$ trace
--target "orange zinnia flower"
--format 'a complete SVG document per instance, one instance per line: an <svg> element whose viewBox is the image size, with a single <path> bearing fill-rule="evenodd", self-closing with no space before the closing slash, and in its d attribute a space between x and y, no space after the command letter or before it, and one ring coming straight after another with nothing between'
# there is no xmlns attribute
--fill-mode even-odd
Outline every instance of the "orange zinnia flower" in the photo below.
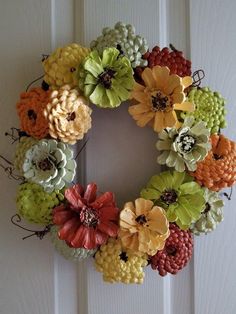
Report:
<svg viewBox="0 0 236 314"><path fill-rule="evenodd" d="M156 66L151 69L147 68L143 71L142 76L145 86L135 83L135 85L131 97L139 103L129 107L129 112L136 121L138 126L143 127L149 123L153 127L154 131L158 132L167 127L174 127L178 128L180 125L175 110L192 111L194 110L194 106L191 102L186 102L186 96L184 92L185 88L192 84L192 78L188 76L182 78L175 74L170 74L170 70L166 67Z"/></svg>
<svg viewBox="0 0 236 314"><path fill-rule="evenodd" d="M21 129L31 136L35 138L40 139L45 138L48 134L48 121L45 117L43 112L47 104L49 96L50 91L45 91L39 87L37 88L32 88L30 91L21 93L20 100L17 104L17 112L19 116L21 125Z"/></svg>

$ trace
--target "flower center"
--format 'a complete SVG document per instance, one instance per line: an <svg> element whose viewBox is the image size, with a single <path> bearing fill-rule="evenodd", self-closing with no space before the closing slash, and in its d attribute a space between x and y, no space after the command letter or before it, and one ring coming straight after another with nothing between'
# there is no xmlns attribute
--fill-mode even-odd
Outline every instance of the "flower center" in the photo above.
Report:
<svg viewBox="0 0 236 314"><path fill-rule="evenodd" d="M195 143L196 143L196 139L191 135L185 133L185 134L180 135L177 139L177 142L179 145L180 150L184 153L188 153L191 152L194 147Z"/></svg>
<svg viewBox="0 0 236 314"><path fill-rule="evenodd" d="M99 221L99 216L96 210L89 207L84 206L81 211L80 214L80 219L83 225L87 227L96 227Z"/></svg>
<svg viewBox="0 0 236 314"><path fill-rule="evenodd" d="M136 216L138 217L134 220L141 225L142 225L147 222L145 215L141 214L143 215Z"/></svg>
<svg viewBox="0 0 236 314"><path fill-rule="evenodd" d="M124 260L122 261L127 262L128 261L128 257L126 253L127 252L122 252L119 256L121 260Z"/></svg>
<svg viewBox="0 0 236 314"><path fill-rule="evenodd" d="M168 205L169 205L176 202L178 197L178 196L175 190L173 189L168 189L170 190L165 190L162 194L160 198L162 201Z"/></svg>
<svg viewBox="0 0 236 314"><path fill-rule="evenodd" d="M37 118L37 115L34 110L30 109L31 110L28 110L27 114L30 120L34 120L34 122Z"/></svg>
<svg viewBox="0 0 236 314"><path fill-rule="evenodd" d="M67 121L74 121L76 117L76 116L75 112L71 112L73 113L68 113L67 116L66 120L67 118Z"/></svg>
<svg viewBox="0 0 236 314"><path fill-rule="evenodd" d="M177 251L176 247L175 247L171 245L170 245L166 247L166 251L168 255L175 256L177 252Z"/></svg>
<svg viewBox="0 0 236 314"><path fill-rule="evenodd" d="M165 95L158 91L156 94L151 96L152 100L152 107L153 111L157 111L164 112L167 110L170 105L169 102L169 98Z"/></svg>
<svg viewBox="0 0 236 314"><path fill-rule="evenodd" d="M41 170L45 171L50 170L53 168L53 165L49 158L46 158L38 162L38 166Z"/></svg>
<svg viewBox="0 0 236 314"><path fill-rule="evenodd" d="M114 70L110 69L105 69L105 71L101 73L98 77L99 84L100 83L105 87L103 88L110 89L112 84L112 79L114 76L116 72Z"/></svg>
<svg viewBox="0 0 236 314"><path fill-rule="evenodd" d="M207 202L205 206L205 209L203 211L204 214L207 214L211 209L211 207L209 203Z"/></svg>

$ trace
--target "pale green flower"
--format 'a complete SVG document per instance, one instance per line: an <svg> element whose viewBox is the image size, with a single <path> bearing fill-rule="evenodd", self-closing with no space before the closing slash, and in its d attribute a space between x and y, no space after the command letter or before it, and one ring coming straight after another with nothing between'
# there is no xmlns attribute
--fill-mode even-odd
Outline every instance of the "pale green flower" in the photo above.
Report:
<svg viewBox="0 0 236 314"><path fill-rule="evenodd" d="M179 129L173 128L167 128L159 133L159 139L156 145L158 150L163 151L157 159L158 163L163 165L165 164L169 167L173 167L177 171L181 172L185 171L185 166L190 171L195 171L197 167L197 163L205 158L208 152L212 148L209 140L210 132L206 127L206 125L203 121L195 122L193 117L189 117L184 120L183 125Z"/></svg>
<svg viewBox="0 0 236 314"><path fill-rule="evenodd" d="M102 30L102 35L97 38L97 39L92 41L90 46L93 51L95 49L101 54L105 48L112 47L119 48L122 53L129 59L133 68L140 66L147 66L147 60L142 59L142 55L147 52L148 48L147 40L139 35L136 35L134 26L120 22L115 24L114 28L106 27Z"/></svg>
<svg viewBox="0 0 236 314"><path fill-rule="evenodd" d="M25 154L25 159L23 165L23 172L24 176L28 181L36 183L43 186L46 192L51 192L54 190L61 190L64 186L73 181L76 171L76 163L73 157L73 152L67 144L51 139L43 139L31 147Z"/></svg>
<svg viewBox="0 0 236 314"><path fill-rule="evenodd" d="M202 212L200 219L195 222L191 227L191 231L196 235L201 235L199 234L204 233L206 234L212 231L216 228L219 223L223 221L223 209L224 203L217 192L212 191L206 188L204 188L204 196L206 204L204 209Z"/></svg>
<svg viewBox="0 0 236 314"><path fill-rule="evenodd" d="M66 242L64 240L60 240L57 233L58 233L58 228L57 226L53 226L50 230L50 232L51 240L55 248L58 252L60 254L65 258L72 261L78 262L83 260L89 257L94 255L96 253L97 249L87 250L89 249L79 248L75 248L68 246Z"/></svg>
<svg viewBox="0 0 236 314"><path fill-rule="evenodd" d="M193 178L184 172L170 171L166 171L152 177L148 183L146 188L141 191L141 197L148 199L153 201L155 205L159 206L165 209L167 218L171 222L175 222L181 229L185 230L189 228L191 224L199 219L202 211L205 206L204 191L197 182L193 182Z"/></svg>

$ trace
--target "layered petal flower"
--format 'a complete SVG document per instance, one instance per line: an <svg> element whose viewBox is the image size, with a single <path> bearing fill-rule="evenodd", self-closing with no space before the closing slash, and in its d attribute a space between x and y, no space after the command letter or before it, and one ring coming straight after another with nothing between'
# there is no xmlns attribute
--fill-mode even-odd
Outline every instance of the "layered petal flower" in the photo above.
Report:
<svg viewBox="0 0 236 314"><path fill-rule="evenodd" d="M204 188L204 196L206 204L204 210L202 211L200 219L195 222L195 223L191 225L191 230L195 235L206 234L212 231L216 228L219 223L223 221L223 209L224 203L217 192L212 191L206 188Z"/></svg>
<svg viewBox="0 0 236 314"><path fill-rule="evenodd" d="M134 68L138 66L142 66L142 67L147 65L147 61L142 58L142 56L148 49L148 47L146 39L140 36L135 34L135 30L134 26L120 22L115 24L114 28L105 27L102 32L102 35L97 38L97 39L92 41L90 45L91 49L96 50L102 55L103 50L109 47L113 47L119 49L121 53L122 53L128 58L131 63L131 66Z"/></svg>
<svg viewBox="0 0 236 314"><path fill-rule="evenodd" d="M201 213L205 206L204 191L197 182L193 182L193 180L187 173L183 172L182 173L175 171L167 171L157 175L153 176L148 183L146 188L141 191L141 197L152 200L154 204L163 207L166 211L166 216L170 222L175 222L181 229L185 230L189 228L191 224L197 221L200 217Z"/></svg>
<svg viewBox="0 0 236 314"><path fill-rule="evenodd" d="M119 236L121 240L123 246L132 250L136 252L146 253L149 255L154 255L157 251L163 249L166 238L169 236L169 224L167 219L165 215L165 211L161 208L154 205L152 201L140 198L135 200L135 205L131 202L126 203L123 209L120 214L120 229Z"/></svg>
<svg viewBox="0 0 236 314"><path fill-rule="evenodd" d="M62 47L57 48L43 63L44 70L45 72L44 81L53 89L57 88L66 84L70 84L70 86L75 87L78 82L75 73L76 69L88 54L90 49L81 46L73 42L72 44Z"/></svg>
<svg viewBox="0 0 236 314"><path fill-rule="evenodd" d="M117 239L110 238L107 244L103 244L98 251L95 256L95 264L96 268L99 272L103 273L103 280L112 283L117 282L121 282L126 284L135 283L139 284L143 283L144 275L145 275L143 269L147 264L147 260L148 256L145 254L140 254L138 255L131 250L123 248L121 241Z"/></svg>
<svg viewBox="0 0 236 314"><path fill-rule="evenodd" d="M163 165L165 164L169 167L174 167L177 171L181 172L185 171L186 166L188 170L192 171L196 170L197 166L197 162L203 160L206 156L211 147L209 140L210 132L206 127L205 123L201 121L195 123L194 118L190 117L185 119L183 125L179 129L173 128L166 128L159 133L159 139L156 146L159 151L163 151L157 158L158 163Z"/></svg>
<svg viewBox="0 0 236 314"><path fill-rule="evenodd" d="M81 140L91 127L91 116L92 110L88 106L88 102L79 93L76 89L72 89L69 85L65 85L58 89L59 90L54 90L50 95L49 101L44 111L44 116L48 119L49 123L49 132L50 136L54 138L70 144L75 144L77 140Z"/></svg>
<svg viewBox="0 0 236 314"><path fill-rule="evenodd" d="M59 238L66 241L71 247L78 248L93 249L104 243L108 240L108 237L116 237L118 232L118 224L119 210L115 205L114 197L113 193L109 192L97 196L97 187L95 183L91 183L87 187L85 191L81 185L77 184L65 191L65 197L68 203L62 205L54 209L53 214L53 222L60 227L58 233Z"/></svg>
<svg viewBox="0 0 236 314"><path fill-rule="evenodd" d="M130 106L129 111L134 120L136 120L138 126L143 127L149 124L153 127L154 131L159 132L167 127L174 127L178 128L180 125L175 111L193 111L195 106L191 103L186 101L186 96L184 92L185 88L191 85L192 81L191 77L184 77L182 78L175 74L170 74L170 70L166 67L156 66L151 69L146 67L142 74L142 79L145 85L142 85L135 83L131 96L132 99L136 100L137 104Z"/></svg>
<svg viewBox="0 0 236 314"><path fill-rule="evenodd" d="M28 182L20 185L17 192L16 203L19 215L26 219L28 221L32 223L43 224L50 224L52 221L52 212L53 208L59 205L64 198L63 194L59 191L55 191L51 193L45 192L43 188L37 184Z"/></svg>
<svg viewBox="0 0 236 314"><path fill-rule="evenodd" d="M75 175L76 167L76 163L73 157L73 151L69 147L69 146L61 142L57 142L56 140L48 139L50 140L45 139L39 141L35 144L25 153L25 157L22 168L24 177L29 181L42 185L46 192L51 192L54 190L60 190L67 184L72 182Z"/></svg>
<svg viewBox="0 0 236 314"><path fill-rule="evenodd" d="M79 68L78 76L79 78L79 88L83 91L85 96L88 97L91 102L99 107L106 108L113 108L119 106L124 101L128 99L134 83L133 75L133 71L129 60L124 56L115 48L106 48L103 52L101 58L97 50L92 51L84 61L82 67Z"/></svg>
<svg viewBox="0 0 236 314"><path fill-rule="evenodd" d="M20 119L21 129L31 136L35 138L40 139L45 138L48 134L48 121L43 112L47 104L49 97L49 91L45 91L39 87L37 88L33 88L26 92L21 93L20 100L17 104L17 112Z"/></svg>

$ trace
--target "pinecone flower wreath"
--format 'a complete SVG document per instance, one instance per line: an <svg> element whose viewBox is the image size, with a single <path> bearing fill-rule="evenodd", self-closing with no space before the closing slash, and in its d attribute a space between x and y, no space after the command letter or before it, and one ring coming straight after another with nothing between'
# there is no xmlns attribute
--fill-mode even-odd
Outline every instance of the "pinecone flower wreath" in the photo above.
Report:
<svg viewBox="0 0 236 314"><path fill-rule="evenodd" d="M136 34L133 25L118 22L113 28L107 27L102 30L102 35L92 41L89 48L73 43L63 47L59 47L43 60L42 65L44 72L42 85L33 88L29 85L26 91L21 93L16 106L20 128L12 128L7 134L17 143L13 163L0 154L1 159L7 166L1 164L8 176L20 182L16 195L17 214L12 217L12 223L31 233L22 239L35 235L42 240L48 232L54 249L67 259L77 262L93 257L96 270L102 273L105 282L142 283L145 276L145 268L148 264L162 276L168 274L175 274L187 265L191 258L193 250L193 236L211 233L223 219L223 210L222 189L233 186L236 180L236 144L220 132L226 125L225 99L218 92L214 92L208 87L201 87L203 70L192 72L191 61L172 45L162 48L157 45L152 49L148 49L147 41L141 36ZM88 139L82 143L92 126L92 109L94 105L101 110L115 110L126 101L130 102L126 110L139 127L151 127L156 135L156 147L159 152L156 162L169 168L151 177L146 186L138 191L136 200L128 199L119 210L115 201L115 194L110 191L100 192L96 183L75 183L76 171L84 171L77 164L72 145L79 143L84 147ZM27 223L38 224L42 229L36 231L27 226L22 226L23 220Z"/></svg>

